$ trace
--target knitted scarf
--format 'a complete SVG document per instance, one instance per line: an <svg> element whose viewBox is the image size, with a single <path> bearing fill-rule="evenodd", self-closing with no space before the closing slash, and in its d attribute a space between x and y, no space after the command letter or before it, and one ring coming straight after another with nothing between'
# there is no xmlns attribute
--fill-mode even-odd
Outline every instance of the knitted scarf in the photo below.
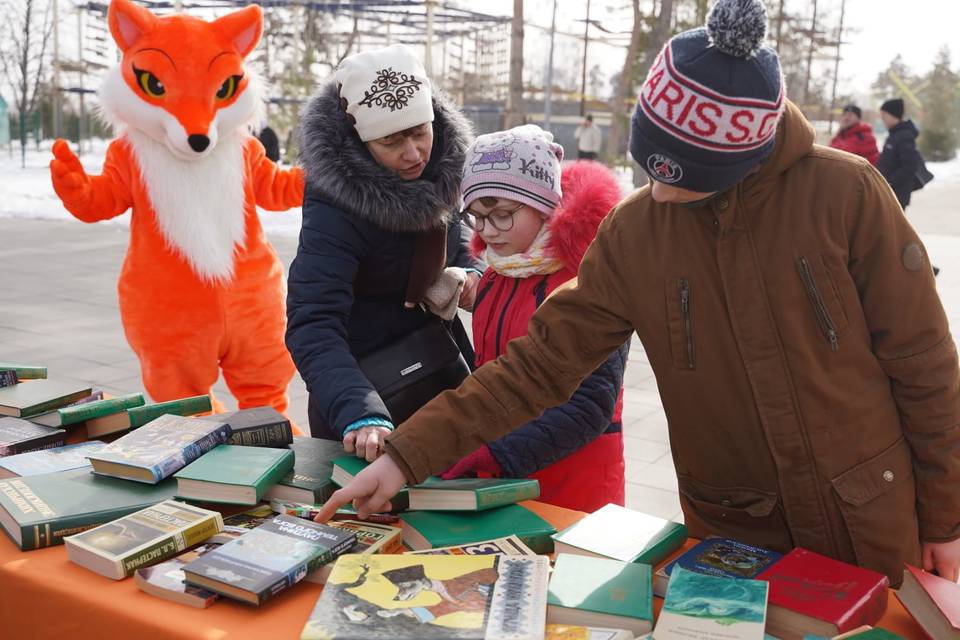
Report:
<svg viewBox="0 0 960 640"><path fill-rule="evenodd" d="M485 252L484 259L495 272L506 277L525 278L536 275L545 275L555 273L563 268L563 263L559 259L546 255L546 247L548 246L550 234L548 225L544 224L531 245L525 252L506 256L500 256L488 248Z"/></svg>

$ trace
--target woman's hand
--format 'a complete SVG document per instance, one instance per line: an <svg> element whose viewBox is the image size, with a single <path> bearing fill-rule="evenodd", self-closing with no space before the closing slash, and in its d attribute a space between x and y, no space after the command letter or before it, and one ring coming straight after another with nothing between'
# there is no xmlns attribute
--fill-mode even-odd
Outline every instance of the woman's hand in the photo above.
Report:
<svg viewBox="0 0 960 640"><path fill-rule="evenodd" d="M406 479L403 473L389 455L383 455L354 477L350 483L333 494L313 520L320 522L327 522L339 508L350 502L361 520L375 513L389 511L391 507L389 500L404 487Z"/></svg>
<svg viewBox="0 0 960 640"><path fill-rule="evenodd" d="M477 273L471 271L466 274L466 281L460 295L459 302L459 307L467 311L472 311L475 303L480 277Z"/></svg>
<svg viewBox="0 0 960 640"><path fill-rule="evenodd" d="M386 427L372 426L353 430L346 435L343 440L344 450L349 453L356 453L357 457L366 459L369 462L373 462L381 454L384 438L392 431Z"/></svg>

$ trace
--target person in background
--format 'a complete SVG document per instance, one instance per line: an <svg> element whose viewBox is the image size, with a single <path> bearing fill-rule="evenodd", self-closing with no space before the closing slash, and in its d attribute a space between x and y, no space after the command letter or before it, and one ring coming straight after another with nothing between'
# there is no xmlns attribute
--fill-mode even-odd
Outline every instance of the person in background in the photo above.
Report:
<svg viewBox="0 0 960 640"><path fill-rule="evenodd" d="M830 146L837 149L858 155L868 160L872 165L876 166L879 155L876 138L870 125L862 121L862 111L857 105L849 104L844 107L840 119L840 129L834 138L830 141Z"/></svg>
<svg viewBox="0 0 960 640"><path fill-rule="evenodd" d="M883 178L866 160L814 144L815 132L798 107L786 99L778 53L764 44L767 16L762 0L717 0L705 27L674 35L654 61L640 92L633 118L630 151L653 182L627 197L603 221L581 264L575 286L561 287L535 312L525 336L512 341L503 355L481 367L455 390L441 393L386 438L383 455L332 496L316 518L329 520L338 506L352 500L360 515L383 510L405 483L415 484L567 400L583 380L636 332L653 370L666 415L684 521L692 537L716 535L783 552L799 547L883 573L899 587L905 562L956 581L960 572L960 371L958 356L925 250Z"/></svg>
<svg viewBox="0 0 960 640"><path fill-rule="evenodd" d="M612 172L599 163L579 161L561 166L563 148L554 142L551 134L532 124L479 137L468 151L463 177L464 222L474 229L474 250L489 266L479 284L473 312L473 336L478 366L503 354L509 341L526 334L529 318L556 288L575 277L578 267L603 218L620 199L620 189ZM548 410L518 429L476 450L441 476L446 479L475 474L515 478L531 477L540 481L540 501L589 513L609 503L625 504L625 478L622 424L622 386L629 344L625 343L585 380L565 404ZM496 167L480 162L489 149L509 150L510 162Z"/></svg>
<svg viewBox="0 0 960 640"><path fill-rule="evenodd" d="M277 164L280 159L280 148L278 136L270 126L266 125L260 130L257 136L265 150L267 158Z"/></svg>
<svg viewBox="0 0 960 640"><path fill-rule="evenodd" d="M599 128L593 122L593 116L589 113L577 128L574 134L577 141L578 155L578 159L583 160L595 160L602 147L602 134Z"/></svg>

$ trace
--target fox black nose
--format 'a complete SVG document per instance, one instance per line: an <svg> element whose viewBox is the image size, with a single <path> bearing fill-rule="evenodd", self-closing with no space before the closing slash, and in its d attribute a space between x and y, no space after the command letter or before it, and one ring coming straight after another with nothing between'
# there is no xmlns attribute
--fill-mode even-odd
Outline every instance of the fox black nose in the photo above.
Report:
<svg viewBox="0 0 960 640"><path fill-rule="evenodd" d="M199 153L204 151L210 145L210 140L208 136L199 134L193 134L188 136L188 144L194 151Z"/></svg>

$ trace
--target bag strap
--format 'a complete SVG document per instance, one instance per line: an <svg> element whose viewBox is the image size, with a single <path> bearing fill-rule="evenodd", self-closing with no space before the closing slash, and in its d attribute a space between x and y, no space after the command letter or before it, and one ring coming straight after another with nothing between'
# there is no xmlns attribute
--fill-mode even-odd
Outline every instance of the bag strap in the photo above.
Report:
<svg viewBox="0 0 960 640"><path fill-rule="evenodd" d="M412 259L407 285L405 299L408 302L418 303L423 301L427 290L436 280L446 265L447 247L447 227L441 227L415 235Z"/></svg>

